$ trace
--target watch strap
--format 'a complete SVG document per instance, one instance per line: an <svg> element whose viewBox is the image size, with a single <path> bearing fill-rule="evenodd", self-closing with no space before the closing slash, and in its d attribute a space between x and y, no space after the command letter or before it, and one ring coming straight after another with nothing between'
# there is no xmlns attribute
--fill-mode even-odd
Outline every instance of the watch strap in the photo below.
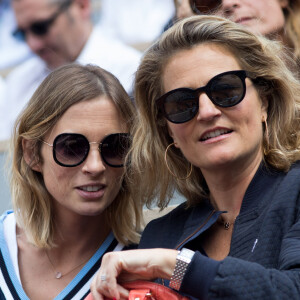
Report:
<svg viewBox="0 0 300 300"><path fill-rule="evenodd" d="M176 262L174 270L170 280L169 287L178 290L180 289L183 278L195 252L189 249L183 248L180 252L179 250L176 258Z"/></svg>

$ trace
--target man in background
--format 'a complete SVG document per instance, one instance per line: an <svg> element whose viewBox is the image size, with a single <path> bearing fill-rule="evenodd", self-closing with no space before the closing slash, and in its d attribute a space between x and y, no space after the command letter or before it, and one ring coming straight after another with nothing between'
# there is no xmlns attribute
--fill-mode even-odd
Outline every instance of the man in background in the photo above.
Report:
<svg viewBox="0 0 300 300"><path fill-rule="evenodd" d="M90 0L11 0L18 27L14 33L15 37L25 40L36 56L22 64L10 73L6 79L6 92L0 101L0 140L10 139L13 124L20 111L25 105L44 78L54 69L67 63L76 62L83 64L95 64L111 72L120 80L127 92L131 93L134 74L140 61L141 53L136 50L109 37L98 28L91 23L91 5Z"/></svg>

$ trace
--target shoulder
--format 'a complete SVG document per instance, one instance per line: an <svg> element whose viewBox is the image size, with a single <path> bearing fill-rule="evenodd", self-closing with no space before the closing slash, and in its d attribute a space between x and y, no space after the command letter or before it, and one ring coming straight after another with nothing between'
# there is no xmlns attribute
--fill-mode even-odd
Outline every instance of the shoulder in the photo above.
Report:
<svg viewBox="0 0 300 300"><path fill-rule="evenodd" d="M1 249L3 245L6 245L10 246L13 242L14 244L16 237L16 222L14 212L10 210L3 213L0 218L0 247ZM10 247L8 247L8 248L10 252Z"/></svg>
<svg viewBox="0 0 300 300"><path fill-rule="evenodd" d="M82 64L94 64L99 66L115 75L120 81L127 92L131 92L134 79L134 75L139 65L142 53L127 45L104 33L100 29L95 27L89 39L82 50L76 61Z"/></svg>
<svg viewBox="0 0 300 300"><path fill-rule="evenodd" d="M298 161L296 162L292 165L290 169L287 173L287 175L292 177L296 177L299 181L300 183L299 173L300 175L300 161Z"/></svg>
<svg viewBox="0 0 300 300"><path fill-rule="evenodd" d="M168 223L172 223L174 220L175 219L179 222L185 220L185 217L190 214L190 210L192 209L187 208L187 203L185 202L176 207L168 213L161 217L154 219L151 221L149 223L146 227L146 228L157 227L168 224Z"/></svg>
<svg viewBox="0 0 300 300"><path fill-rule="evenodd" d="M35 56L33 57L16 68L8 75L5 81L6 83L6 92L8 109L10 110L10 117L13 118L13 122L16 118L16 116L25 105L30 99L35 91L43 80L50 72L45 63L39 58Z"/></svg>
<svg viewBox="0 0 300 300"><path fill-rule="evenodd" d="M99 26L95 26L88 42L87 43L87 47L91 46L92 48L96 50L96 53L104 55L109 55L109 56L113 55L117 58L124 60L124 57L126 57L126 60L131 60L139 61L142 55L141 52L126 44L118 40L114 37L104 32L102 27L98 25Z"/></svg>
<svg viewBox="0 0 300 300"><path fill-rule="evenodd" d="M274 214L280 218L288 219L292 220L299 210L300 204L300 162L295 162L287 172L277 170L268 166L262 170L251 184L250 188L247 191L243 203L241 212L249 211L249 209L257 206L258 212L268 212L272 215Z"/></svg>
<svg viewBox="0 0 300 300"><path fill-rule="evenodd" d="M5 219L10 218L14 218L14 212L12 210L8 210L4 212L0 217L0 222L3 223Z"/></svg>
<svg viewBox="0 0 300 300"><path fill-rule="evenodd" d="M296 161L287 172L283 171L273 168L268 165L263 165L257 172L255 176L250 185L250 189L255 191L260 190L265 192L269 192L271 191L276 192L288 190L299 191L300 189L300 161Z"/></svg>
<svg viewBox="0 0 300 300"><path fill-rule="evenodd" d="M140 243L138 248L146 248L163 247L172 245L182 233L186 222L188 218L192 211L192 208L187 208L186 203L182 203L167 214L159 218L150 221L143 231ZM175 232L173 237L172 232Z"/></svg>
<svg viewBox="0 0 300 300"><path fill-rule="evenodd" d="M300 189L300 161L298 161L292 165L288 172L282 172L282 174L277 176L280 176L280 182L278 186L278 190L288 190L292 193L293 191L299 193Z"/></svg>
<svg viewBox="0 0 300 300"><path fill-rule="evenodd" d="M24 79L26 79L26 77L24 78L23 76L27 76L33 73L34 75L38 72L42 72L46 67L45 63L38 57L34 56L24 62L17 67L8 75L6 80L8 83L16 78L18 79L20 77Z"/></svg>

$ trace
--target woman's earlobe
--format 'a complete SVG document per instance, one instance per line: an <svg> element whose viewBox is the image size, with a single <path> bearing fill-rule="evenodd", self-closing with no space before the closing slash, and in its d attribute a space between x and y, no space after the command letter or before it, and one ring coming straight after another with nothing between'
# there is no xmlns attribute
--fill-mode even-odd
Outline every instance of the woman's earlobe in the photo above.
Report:
<svg viewBox="0 0 300 300"><path fill-rule="evenodd" d="M173 133L170 127L167 125L168 132L170 136L173 140L174 146L177 148L179 148L178 145L176 138Z"/></svg>
<svg viewBox="0 0 300 300"><path fill-rule="evenodd" d="M267 98L263 98L262 101L261 107L262 111L263 116L264 114L265 119L267 119L268 110L269 102Z"/></svg>
<svg viewBox="0 0 300 300"><path fill-rule="evenodd" d="M39 172L41 172L41 168L39 156L37 154L36 148L33 142L29 140L23 139L22 141L23 157L27 165L33 170Z"/></svg>
<svg viewBox="0 0 300 300"><path fill-rule="evenodd" d="M178 144L175 137L174 136L170 128L168 126L168 131L170 136L173 140L173 144L176 148L180 148L178 146Z"/></svg>

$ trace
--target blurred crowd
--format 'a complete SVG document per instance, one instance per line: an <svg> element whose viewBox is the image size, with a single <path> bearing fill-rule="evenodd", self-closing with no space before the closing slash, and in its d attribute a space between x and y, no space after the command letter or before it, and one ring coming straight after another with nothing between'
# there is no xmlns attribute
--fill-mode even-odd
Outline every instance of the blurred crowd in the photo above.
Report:
<svg viewBox="0 0 300 300"><path fill-rule="evenodd" d="M118 0L0 0L0 140L9 140L14 122L22 109L42 81L51 71L60 66L73 62L98 65L113 73L118 79L132 98L134 74L139 64L143 53L161 34L178 20L196 14L214 14L228 18L247 27L253 32L262 34L273 39L283 41L285 46L292 51L296 60L300 61L300 48L299 43L300 29L300 7L299 0L283 1L274 0L266 2L254 1L213 1L187 0L130 0L126 1Z"/></svg>
<svg viewBox="0 0 300 300"><path fill-rule="evenodd" d="M21 110L28 101L37 87L50 71L63 64L73 62L97 64L113 73L121 82L130 95L132 92L133 75L139 63L142 53L154 40L160 36L169 20L174 16L175 9L173 0L130 0L125 2L120 0L5 0L0 0L0 121L0 141L9 139L14 121Z"/></svg>

